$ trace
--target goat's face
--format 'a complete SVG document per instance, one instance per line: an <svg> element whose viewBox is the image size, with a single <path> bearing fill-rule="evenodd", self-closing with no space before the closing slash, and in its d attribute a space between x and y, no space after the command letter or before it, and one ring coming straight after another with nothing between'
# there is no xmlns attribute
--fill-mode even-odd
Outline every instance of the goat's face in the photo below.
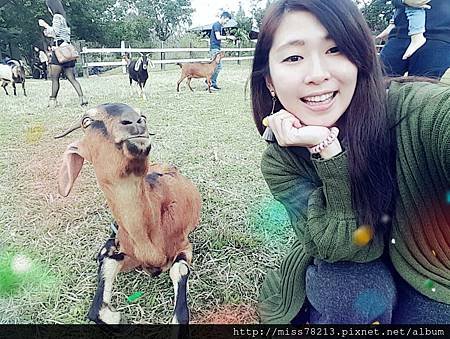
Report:
<svg viewBox="0 0 450 339"><path fill-rule="evenodd" d="M141 52L141 57L139 58L143 69L146 70L147 70L148 66L148 58L147 54L142 54Z"/></svg>
<svg viewBox="0 0 450 339"><path fill-rule="evenodd" d="M128 105L122 104L103 104L87 112L83 117L81 121L81 126L85 133L84 140L91 145L90 149L98 148L99 144L105 144L104 148L110 148L118 151L128 159L148 157L151 147L145 116L140 114Z"/></svg>
<svg viewBox="0 0 450 339"><path fill-rule="evenodd" d="M82 128L84 132L83 138L69 146L64 155L63 165L60 170L60 192L63 196L67 196L83 164L84 158L93 164L97 177L108 178L121 177L131 173L140 174L146 171L147 157L151 149L151 145L145 117L126 104L104 104L91 109L82 117L81 122L58 137L66 135L75 129Z"/></svg>

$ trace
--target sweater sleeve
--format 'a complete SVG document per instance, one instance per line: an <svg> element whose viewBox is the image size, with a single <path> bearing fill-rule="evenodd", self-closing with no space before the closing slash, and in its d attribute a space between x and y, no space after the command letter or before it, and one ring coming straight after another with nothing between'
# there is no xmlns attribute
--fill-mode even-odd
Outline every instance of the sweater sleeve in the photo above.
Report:
<svg viewBox="0 0 450 339"><path fill-rule="evenodd" d="M383 248L379 240L373 241L366 246L358 248L352 242L352 232L356 227L355 217L352 212L346 162L347 158L345 153L332 159L316 162L314 166L311 162L309 152L301 148L283 148L274 143L269 145L263 155L261 166L263 175L273 196L285 206L297 237L291 249L277 270L269 271L261 288L259 308L259 313L263 322L279 324L289 323L296 315L304 302L306 271L314 256L333 262L341 259L360 262L373 260L381 255Z"/></svg>
<svg viewBox="0 0 450 339"><path fill-rule="evenodd" d="M303 243L308 254L326 261L333 262L343 260L362 262L373 260L380 256L383 250L382 235L376 234L368 245L360 247L353 243L352 238L353 233L358 227L357 219L351 203L350 181L349 177L346 151L328 160L313 160L315 169L310 169L291 153L277 145L271 143L263 156L262 167L263 175L274 197L284 205L289 215L296 234ZM314 180L314 174L320 178Z"/></svg>

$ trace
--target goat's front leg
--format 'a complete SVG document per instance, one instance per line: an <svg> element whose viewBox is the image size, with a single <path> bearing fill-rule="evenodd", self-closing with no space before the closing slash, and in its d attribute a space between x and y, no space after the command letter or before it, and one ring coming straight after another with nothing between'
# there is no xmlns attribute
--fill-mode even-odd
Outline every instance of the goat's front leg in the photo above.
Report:
<svg viewBox="0 0 450 339"><path fill-rule="evenodd" d="M2 84L2 86L7 96L8 95L9 95L8 91L7 91L6 87L8 84L5 80Z"/></svg>
<svg viewBox="0 0 450 339"><path fill-rule="evenodd" d="M24 82L23 80L22 85L24 96L27 96L25 88L25 80Z"/></svg>
<svg viewBox="0 0 450 339"><path fill-rule="evenodd" d="M116 312L114 308L110 305L111 301L113 283L118 273L121 269L123 265L125 256L123 253L118 253L117 248L116 241L114 238L110 238L100 251L97 258L99 263L98 274L98 284L96 292L88 314L88 318L98 324L120 324L120 312Z"/></svg>
<svg viewBox="0 0 450 339"><path fill-rule="evenodd" d="M12 83L13 88L13 92L14 96L17 96L16 85L14 81Z"/></svg>
<svg viewBox="0 0 450 339"><path fill-rule="evenodd" d="M175 301L174 314L172 320L172 324L189 324L189 311L187 302L188 277L190 272L186 257L183 252L183 254L179 255L172 266L169 273L174 286L175 297Z"/></svg>
<svg viewBox="0 0 450 339"><path fill-rule="evenodd" d="M146 100L146 94L145 96L144 90L145 82L143 83L139 83L141 96L142 96L143 100Z"/></svg>

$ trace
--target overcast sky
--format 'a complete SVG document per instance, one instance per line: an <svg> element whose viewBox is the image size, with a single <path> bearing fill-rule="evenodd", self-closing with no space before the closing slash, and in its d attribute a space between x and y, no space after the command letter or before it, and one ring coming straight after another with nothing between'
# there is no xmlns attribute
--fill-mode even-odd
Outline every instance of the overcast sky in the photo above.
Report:
<svg viewBox="0 0 450 339"><path fill-rule="evenodd" d="M218 20L217 16L220 9L231 11L237 11L239 7L239 2L241 2L246 15L250 15L250 7L251 3L250 0L191 0L192 7L195 11L192 15L192 25L193 27L207 24L212 23Z"/></svg>

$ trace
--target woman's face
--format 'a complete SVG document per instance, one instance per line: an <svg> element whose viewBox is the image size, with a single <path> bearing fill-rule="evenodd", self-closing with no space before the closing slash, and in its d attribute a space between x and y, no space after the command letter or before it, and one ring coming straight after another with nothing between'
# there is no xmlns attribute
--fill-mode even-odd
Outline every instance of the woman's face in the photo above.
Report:
<svg viewBox="0 0 450 339"><path fill-rule="evenodd" d="M275 34L269 56L270 77L266 79L269 89L274 89L278 98L285 109L295 115L304 125L332 126L348 108L355 91L358 69L345 55L341 54L333 40L329 37L326 29L313 15L305 11L297 11L285 14Z"/></svg>

